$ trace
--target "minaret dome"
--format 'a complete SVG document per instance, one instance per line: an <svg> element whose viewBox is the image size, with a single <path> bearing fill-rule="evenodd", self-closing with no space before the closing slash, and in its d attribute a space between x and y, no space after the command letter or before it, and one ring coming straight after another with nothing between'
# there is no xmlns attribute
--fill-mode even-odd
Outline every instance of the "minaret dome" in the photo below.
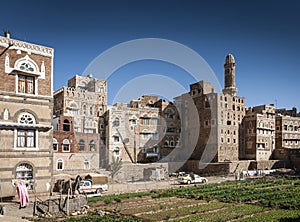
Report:
<svg viewBox="0 0 300 222"><path fill-rule="evenodd" d="M235 60L232 54L228 54L226 57L225 62L225 64L228 64L235 63Z"/></svg>

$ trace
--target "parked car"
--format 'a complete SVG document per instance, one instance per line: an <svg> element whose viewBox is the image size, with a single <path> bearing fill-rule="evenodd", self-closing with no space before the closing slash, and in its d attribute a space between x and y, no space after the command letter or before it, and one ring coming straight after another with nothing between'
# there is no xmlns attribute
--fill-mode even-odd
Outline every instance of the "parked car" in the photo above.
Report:
<svg viewBox="0 0 300 222"><path fill-rule="evenodd" d="M104 191L107 191L108 189L108 177L104 175L92 173L90 174L88 174L83 181L81 181L79 188L79 193L98 193L98 194Z"/></svg>
<svg viewBox="0 0 300 222"><path fill-rule="evenodd" d="M208 182L208 179L204 177L202 177L196 174L186 174L184 175L179 177L178 180L179 183L183 184L200 183L204 183Z"/></svg>
<svg viewBox="0 0 300 222"><path fill-rule="evenodd" d="M79 193L95 193L99 194L104 191L108 189L108 188L107 184L92 184L94 183L90 180L85 180L81 182L80 185L79 189Z"/></svg>

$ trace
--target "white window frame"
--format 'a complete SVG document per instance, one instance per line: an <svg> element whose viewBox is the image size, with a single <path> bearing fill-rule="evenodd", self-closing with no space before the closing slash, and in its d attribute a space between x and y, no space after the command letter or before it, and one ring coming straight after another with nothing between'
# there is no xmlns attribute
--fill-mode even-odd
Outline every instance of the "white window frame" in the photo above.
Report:
<svg viewBox="0 0 300 222"><path fill-rule="evenodd" d="M70 143L68 139L64 139L62 145L62 152L66 152L64 153L69 152L70 152ZM68 145L68 150L64 150L64 145Z"/></svg>
<svg viewBox="0 0 300 222"><path fill-rule="evenodd" d="M58 159L56 162L56 169L57 171L61 171L64 170L64 163L63 159ZM61 163L61 167L62 165L61 169L58 168L58 164Z"/></svg>

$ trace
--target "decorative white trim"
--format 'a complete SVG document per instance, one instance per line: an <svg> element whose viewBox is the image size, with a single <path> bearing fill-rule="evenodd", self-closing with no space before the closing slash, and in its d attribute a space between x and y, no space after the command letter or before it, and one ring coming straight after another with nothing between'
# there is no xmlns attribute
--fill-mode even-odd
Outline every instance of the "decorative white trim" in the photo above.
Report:
<svg viewBox="0 0 300 222"><path fill-rule="evenodd" d="M5 59L5 73L11 73L14 71L34 75L39 77L37 78L45 79L45 67L44 62L43 60L41 66L40 70L42 71L39 71L39 68L36 62L29 57L29 55L27 55L21 58L16 61L13 68L10 67L9 60L9 55L7 52ZM28 63L33 69L33 71L23 70L19 69L22 64L23 63Z"/></svg>
<svg viewBox="0 0 300 222"><path fill-rule="evenodd" d="M34 44L21 41L8 38L0 36L0 46L6 47L6 48L11 44L13 45L9 48L12 49L25 51L27 52L41 55L51 57L53 57L54 53L54 50L51 48Z"/></svg>
<svg viewBox="0 0 300 222"><path fill-rule="evenodd" d="M9 116L9 112L7 108L5 108L3 114L3 120L8 120Z"/></svg>

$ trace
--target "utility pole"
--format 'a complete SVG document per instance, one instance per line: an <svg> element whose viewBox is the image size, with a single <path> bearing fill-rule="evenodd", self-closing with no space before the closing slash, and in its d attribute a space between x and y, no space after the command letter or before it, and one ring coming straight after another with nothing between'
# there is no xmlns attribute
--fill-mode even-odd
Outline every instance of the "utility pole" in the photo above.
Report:
<svg viewBox="0 0 300 222"><path fill-rule="evenodd" d="M136 136L135 133L136 135L135 129L135 125L134 127L134 163L138 162L137 161L136 154Z"/></svg>
<svg viewBox="0 0 300 222"><path fill-rule="evenodd" d="M128 149L127 148L127 147L119 130L118 129L117 127L116 130L118 133L122 142L126 152L128 155L132 163L136 163L135 162L132 157Z"/></svg>

